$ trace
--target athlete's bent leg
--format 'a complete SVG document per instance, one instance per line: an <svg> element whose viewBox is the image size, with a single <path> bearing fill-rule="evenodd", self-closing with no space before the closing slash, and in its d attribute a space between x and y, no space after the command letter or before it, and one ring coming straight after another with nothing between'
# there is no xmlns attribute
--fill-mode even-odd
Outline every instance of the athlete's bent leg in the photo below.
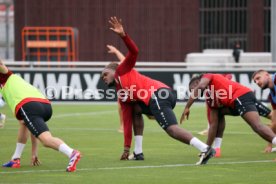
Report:
<svg viewBox="0 0 276 184"><path fill-rule="evenodd" d="M66 170L68 172L74 172L76 169L76 164L77 164L81 157L81 153L78 151L71 148L60 139L56 137L53 137L49 131L48 131L41 133L38 137L38 138L42 143L45 147L48 147L59 151L68 156L70 159L69 163Z"/></svg>
<svg viewBox="0 0 276 184"><path fill-rule="evenodd" d="M180 128L178 125L174 124L172 125L171 125L165 130L169 136L186 144L190 144L190 142L193 137L193 135L189 132L184 129Z"/></svg>
<svg viewBox="0 0 276 184"><path fill-rule="evenodd" d="M264 139L274 144L276 144L272 142L276 135L274 133L270 128L265 125L262 124L258 112L254 111L249 111L251 112L246 112L242 117L251 127L254 131ZM275 140L276 142L276 139Z"/></svg>
<svg viewBox="0 0 276 184"><path fill-rule="evenodd" d="M43 146L51 148L57 150L59 150L59 146L64 143L61 139L54 137L53 137L49 131L46 131L42 133L38 136L38 138L41 142L43 145ZM67 156L69 157L71 153ZM71 151L73 151L72 149Z"/></svg>

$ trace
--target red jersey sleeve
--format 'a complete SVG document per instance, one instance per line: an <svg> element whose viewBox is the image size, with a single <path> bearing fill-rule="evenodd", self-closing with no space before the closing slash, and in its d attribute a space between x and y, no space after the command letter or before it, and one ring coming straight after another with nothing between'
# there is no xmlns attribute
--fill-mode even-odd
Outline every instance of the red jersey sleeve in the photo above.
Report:
<svg viewBox="0 0 276 184"><path fill-rule="evenodd" d="M120 102L121 107L122 111L123 118L124 134L124 146L129 148L131 147L132 137L132 118L133 108L132 104L126 103L122 103Z"/></svg>
<svg viewBox="0 0 276 184"><path fill-rule="evenodd" d="M138 55L138 49L136 45L127 34L124 38L123 36L122 38L129 51L128 52L124 60L118 67L116 71L119 76L123 75L128 72L135 66L137 57Z"/></svg>

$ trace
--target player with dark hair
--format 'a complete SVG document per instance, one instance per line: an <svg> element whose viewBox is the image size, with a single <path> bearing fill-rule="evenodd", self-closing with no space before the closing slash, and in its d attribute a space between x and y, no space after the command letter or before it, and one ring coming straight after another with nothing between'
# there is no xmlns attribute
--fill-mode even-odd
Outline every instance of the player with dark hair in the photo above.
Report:
<svg viewBox="0 0 276 184"><path fill-rule="evenodd" d="M142 117L141 119L142 109L138 107L140 106L135 106L137 107L133 108L133 113L132 111L133 118L132 120L134 133L135 143L133 152L130 156L128 152L127 152L121 157L123 161L124 160L127 159L127 155L129 160L135 160L140 161L144 160L144 156L142 146L143 142L143 138L144 122ZM125 56L115 47L112 45L107 45L108 51L108 53L113 54L116 56L119 61L119 63L123 62L125 60ZM118 107L120 122L120 129L124 130L123 115L123 114L119 100L118 101Z"/></svg>
<svg viewBox="0 0 276 184"><path fill-rule="evenodd" d="M276 133L276 95L276 74L271 75L265 70L258 70L253 73L252 78L257 85L262 89L269 89L270 91L269 98L272 108L272 114L271 118L272 122L271 125L271 129ZM265 151L270 152L272 151L272 145ZM275 149L274 147L273 149Z"/></svg>
<svg viewBox="0 0 276 184"><path fill-rule="evenodd" d="M190 112L190 108L195 100L200 96L204 94L210 94L209 97L212 103L219 105L220 104L225 107L228 107L235 110L251 127L255 132L259 134L262 138L275 145L276 145L276 136L274 132L269 128L261 123L260 117L257 109L255 104L257 101L252 91L248 88L236 82L230 80L226 78L220 74L215 74L210 73L199 76L191 81L190 84L196 81L198 82L197 86L193 90L182 114L180 122L182 123L186 118L188 119ZM208 145L211 145L216 137L219 126L219 122L220 112L219 108L212 108L210 115L210 125L208 137L207 142Z"/></svg>
<svg viewBox="0 0 276 184"><path fill-rule="evenodd" d="M210 90L203 94L205 94L206 101L207 107L207 116L209 124L211 124L211 115L210 113L212 109L218 109L219 113L218 114L218 128L215 139L214 140L213 147L216 151L216 153L215 157L220 157L221 155L221 149L222 139L225 127L225 120L224 116L227 115L234 116L238 116L240 115L237 110L232 108L233 107L224 107L220 102L216 95L213 95L213 98L210 98L211 92L210 94ZM262 116L268 119L271 119L272 114L270 109L257 100L255 103L256 107L260 116ZM201 76L199 75L192 77L192 78L189 84L189 90L192 91L198 86ZM230 80L232 79L231 74L221 74L225 77ZM266 147L265 151L266 153L268 149L271 149L271 144L270 144Z"/></svg>
<svg viewBox="0 0 276 184"><path fill-rule="evenodd" d="M71 148L60 139L52 136L50 132L46 123L52 116L52 108L49 100L36 88L28 83L19 76L14 74L6 67L2 61L0 61L0 86L1 84L0 92L15 116L19 120L23 120L24 124L35 137L39 139L44 146L57 150L68 156L70 160L68 165L66 169L67 172L74 172L76 169L76 165L80 159L81 155L80 152Z"/></svg>
<svg viewBox="0 0 276 184"><path fill-rule="evenodd" d="M122 157L128 156L129 148L131 143L133 110L136 107L140 107L143 114L149 114L153 115L161 127L166 131L169 136L186 144L192 145L202 152L198 164L206 164L211 157L215 154L215 150L210 147L195 137L193 137L191 133L179 127L174 113L172 109L175 107L176 99L171 90L168 86L156 80L154 80L141 74L134 69L133 68L135 65L138 54L138 49L136 45L124 31L122 24L122 22L115 17L111 17L109 21L111 25L110 29L119 35L123 40L129 51L124 61L120 64L114 63L114 62L107 65L102 72L102 79L108 87L116 86L117 93L119 98L123 113L124 127L124 136L125 140L124 147L124 151ZM142 114L135 114L141 118L142 118Z"/></svg>

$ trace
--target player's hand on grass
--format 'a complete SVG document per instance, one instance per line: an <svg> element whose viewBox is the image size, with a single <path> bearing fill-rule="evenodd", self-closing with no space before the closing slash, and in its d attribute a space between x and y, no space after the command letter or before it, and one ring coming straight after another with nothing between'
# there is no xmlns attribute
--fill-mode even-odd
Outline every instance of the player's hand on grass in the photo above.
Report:
<svg viewBox="0 0 276 184"><path fill-rule="evenodd" d="M31 163L32 166L37 166L41 165L41 163L38 158L37 156L32 156Z"/></svg>
<svg viewBox="0 0 276 184"><path fill-rule="evenodd" d="M129 148L125 148L121 156L120 160L128 160L129 154Z"/></svg>
<svg viewBox="0 0 276 184"><path fill-rule="evenodd" d="M273 144L269 143L264 150L265 153L271 153L272 149L272 145Z"/></svg>
<svg viewBox="0 0 276 184"><path fill-rule="evenodd" d="M122 21L120 18L119 20L114 16L115 17L111 17L109 21L109 22L111 25L110 29L114 32L118 34L123 37L124 35L125 37L125 33L122 25Z"/></svg>
<svg viewBox="0 0 276 184"><path fill-rule="evenodd" d="M187 121L188 120L190 112L189 108L185 108L181 116L180 120L180 124L182 124L186 117Z"/></svg>

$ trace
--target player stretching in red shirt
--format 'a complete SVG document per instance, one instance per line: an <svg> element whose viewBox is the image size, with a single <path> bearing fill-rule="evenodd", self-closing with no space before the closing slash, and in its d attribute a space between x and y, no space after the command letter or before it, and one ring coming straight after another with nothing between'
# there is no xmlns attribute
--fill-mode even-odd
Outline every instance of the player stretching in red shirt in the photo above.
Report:
<svg viewBox="0 0 276 184"><path fill-rule="evenodd" d="M124 153L128 153L131 142L132 130L132 121L134 108L138 106L142 109L142 113L153 115L159 124L171 137L184 143L192 145L201 151L201 155L198 165L207 163L210 158L215 154L215 150L208 146L198 139L192 136L192 134L178 126L177 121L173 109L176 103L176 99L171 90L168 86L156 80L154 80L141 74L134 69L133 68L135 65L138 54L138 49L136 45L124 31L121 21L118 21L116 17L112 17L109 21L112 27L110 29L119 35L123 40L129 51L124 61L119 65L113 62L106 66L102 73L102 79L109 87L116 86L116 88L122 109L123 113L124 129L124 136L125 140L124 147L124 151L123 155L128 155Z"/></svg>
<svg viewBox="0 0 276 184"><path fill-rule="evenodd" d="M213 94L213 98L210 98L210 95L212 95L211 91L207 91L205 94L207 110L207 113L208 123L211 124L211 119L210 121L211 115L211 109L216 109L219 111L218 116L218 129L216 135L216 139L215 137L213 147L216 151L216 153L215 157L220 157L221 155L221 147L222 139L225 127L225 115L235 116L239 116L240 114L237 110L230 107L225 107L221 104L219 99L218 96L214 95ZM259 115L264 117L268 119L271 119L272 114L270 109L268 108L260 102L258 100L254 103L259 114ZM189 83L189 90L193 92L194 88L198 86L201 76L202 75L197 75L193 77L192 78ZM271 143L265 148L265 152L271 152L272 147ZM222 75L228 79L231 80L232 76L231 74L220 74Z"/></svg>
<svg viewBox="0 0 276 184"><path fill-rule="evenodd" d="M255 104L257 101L252 91L248 88L236 82L230 80L226 78L220 74L212 74L208 73L210 74L205 74L199 77L194 82L198 81L198 85L194 88L188 101L185 108L180 121L182 123L184 119L189 117L190 109L195 99L197 99L201 94L205 93L208 88L211 100L218 99L220 104L224 107L228 107L235 110L251 127L255 132L259 134L262 138L275 145L276 145L276 136L272 130L268 127L262 124ZM215 138L216 134L218 130L219 112L220 114L219 108L211 108L210 117L210 125L207 143L208 145L212 144Z"/></svg>

